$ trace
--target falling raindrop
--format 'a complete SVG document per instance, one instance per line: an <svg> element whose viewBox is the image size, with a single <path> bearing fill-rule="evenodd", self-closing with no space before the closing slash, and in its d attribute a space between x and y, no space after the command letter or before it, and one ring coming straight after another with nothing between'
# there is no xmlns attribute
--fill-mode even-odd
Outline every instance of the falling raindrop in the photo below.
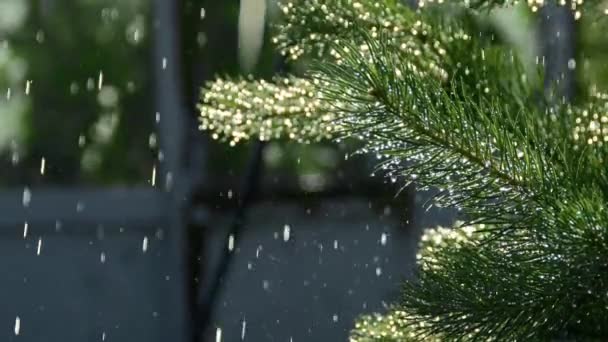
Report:
<svg viewBox="0 0 608 342"><path fill-rule="evenodd" d="M27 236L28 232L28 222L25 222L24 224L23 235L24 240Z"/></svg>
<svg viewBox="0 0 608 342"><path fill-rule="evenodd" d="M156 181L156 165L154 165L152 169L151 184L152 187L155 187Z"/></svg>
<svg viewBox="0 0 608 342"><path fill-rule="evenodd" d="M216 329L216 342L221 342L222 338L222 329L218 327Z"/></svg>
<svg viewBox="0 0 608 342"><path fill-rule="evenodd" d="M246 329L246 325L247 323L245 319L243 319L241 329L241 340L244 340L245 339Z"/></svg>
<svg viewBox="0 0 608 342"><path fill-rule="evenodd" d="M339 246L338 245L338 240L334 240L333 246L335 250L337 250Z"/></svg>
<svg viewBox="0 0 608 342"><path fill-rule="evenodd" d="M45 173L46 162L44 157L41 158L40 170L40 174L42 175L46 174Z"/></svg>
<svg viewBox="0 0 608 342"><path fill-rule="evenodd" d="M169 171L166 175L165 182L165 187L166 191L170 191L172 189L173 181L173 174L170 172Z"/></svg>
<svg viewBox="0 0 608 342"><path fill-rule="evenodd" d="M376 271L375 269L376 274L378 277L382 275L382 269L380 267L376 267Z"/></svg>
<svg viewBox="0 0 608 342"><path fill-rule="evenodd" d="M17 335L21 334L20 333L21 323L20 317L18 315L15 320L14 330L14 334Z"/></svg>
<svg viewBox="0 0 608 342"><path fill-rule="evenodd" d="M40 238L38 239L37 250L37 255L40 255L41 253L42 243L42 239Z"/></svg>
<svg viewBox="0 0 608 342"><path fill-rule="evenodd" d="M142 244L142 252L145 253L147 252L148 248L148 246L149 240L147 236L146 235L143 239Z"/></svg>
<svg viewBox="0 0 608 342"><path fill-rule="evenodd" d="M101 252L100 257L100 261L101 263L105 263L106 259L106 255L105 252Z"/></svg>
<svg viewBox="0 0 608 342"><path fill-rule="evenodd" d="M167 58L165 57L163 58L162 59L162 68L164 71L167 67Z"/></svg>
<svg viewBox="0 0 608 342"><path fill-rule="evenodd" d="M381 245L384 246L387 244L387 235L386 233L382 233L380 241Z"/></svg>
<svg viewBox="0 0 608 342"><path fill-rule="evenodd" d="M235 240L234 234L230 234L228 240L228 249L231 253L233 251L234 247Z"/></svg>
<svg viewBox="0 0 608 342"><path fill-rule="evenodd" d="M26 82L25 90L25 94L28 95L30 94L31 87L32 81L28 80Z"/></svg>
<svg viewBox="0 0 608 342"><path fill-rule="evenodd" d="M333 322L338 322L339 318L337 314L334 314L332 318L333 320Z"/></svg>
<svg viewBox="0 0 608 342"><path fill-rule="evenodd" d="M86 143L86 138L83 134L79 135L78 142L78 146L82 148Z"/></svg>
<svg viewBox="0 0 608 342"><path fill-rule="evenodd" d="M98 80L97 85L98 90L102 90L101 89L103 86L104 76L102 71L100 71L98 76Z"/></svg>
<svg viewBox="0 0 608 342"><path fill-rule="evenodd" d="M283 238L284 242L285 242L289 241L290 237L290 233L291 229L289 225L285 225L283 231Z"/></svg>
<svg viewBox="0 0 608 342"><path fill-rule="evenodd" d="M26 187L27 188L24 188L22 199L22 203L24 207L29 207L31 200L32 195L30 189Z"/></svg>

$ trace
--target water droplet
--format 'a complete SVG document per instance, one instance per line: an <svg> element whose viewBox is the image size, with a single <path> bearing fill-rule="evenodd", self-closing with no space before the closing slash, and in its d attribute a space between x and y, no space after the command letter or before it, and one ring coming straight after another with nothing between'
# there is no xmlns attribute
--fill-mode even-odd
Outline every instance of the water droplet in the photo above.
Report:
<svg viewBox="0 0 608 342"><path fill-rule="evenodd" d="M32 81L28 80L26 81L25 94L27 95L31 94L30 93Z"/></svg>
<svg viewBox="0 0 608 342"><path fill-rule="evenodd" d="M42 243L42 239L40 238L38 239L37 250L37 255L40 255L41 253Z"/></svg>
<svg viewBox="0 0 608 342"><path fill-rule="evenodd" d="M234 247L235 240L234 234L230 234L228 240L228 249L231 253L233 251Z"/></svg>
<svg viewBox="0 0 608 342"><path fill-rule="evenodd" d="M259 246L256 249L256 258L259 258L260 254L260 253L262 250L263 249L261 245L257 245Z"/></svg>
<svg viewBox="0 0 608 342"><path fill-rule="evenodd" d="M146 235L143 239L142 244L142 252L145 253L147 252L148 248L148 246L149 240L147 236Z"/></svg>
<svg viewBox="0 0 608 342"><path fill-rule="evenodd" d="M376 267L376 268L375 272L377 276L381 276L382 274L382 269L380 267Z"/></svg>
<svg viewBox="0 0 608 342"><path fill-rule="evenodd" d="M221 342L222 340L222 329L218 327L216 329L216 336L215 341L217 342Z"/></svg>
<svg viewBox="0 0 608 342"><path fill-rule="evenodd" d="M156 165L154 165L152 169L151 182L151 186L154 187L155 187L156 181Z"/></svg>
<svg viewBox="0 0 608 342"><path fill-rule="evenodd" d="M104 77L103 72L100 71L98 77L98 81L97 86L98 90L102 90L101 89L103 86Z"/></svg>
<svg viewBox="0 0 608 342"><path fill-rule="evenodd" d="M165 57L163 58L162 59L162 68L164 71L167 67L167 58Z"/></svg>
<svg viewBox="0 0 608 342"><path fill-rule="evenodd" d="M40 174L43 175L45 174L46 162L44 157L41 158L40 170Z"/></svg>
<svg viewBox="0 0 608 342"><path fill-rule="evenodd" d="M101 252L100 257L100 261L101 263L105 263L106 259L106 255L105 252Z"/></svg>
<svg viewBox="0 0 608 342"><path fill-rule="evenodd" d="M78 142L78 146L82 148L86 143L86 138L83 134L79 135Z"/></svg>
<svg viewBox="0 0 608 342"><path fill-rule="evenodd" d="M23 235L24 240L27 236L28 232L28 222L25 222L24 224Z"/></svg>
<svg viewBox="0 0 608 342"><path fill-rule="evenodd" d="M14 334L17 335L21 334L20 333L21 325L21 321L19 316L17 316L15 320L14 330Z"/></svg>
<svg viewBox="0 0 608 342"><path fill-rule="evenodd" d="M382 246L385 246L387 242L387 235L386 233L382 233L380 242Z"/></svg>
<svg viewBox="0 0 608 342"><path fill-rule="evenodd" d="M284 242L285 242L289 241L290 237L290 232L291 230L289 225L285 225L283 231L283 238Z"/></svg>
<svg viewBox="0 0 608 342"><path fill-rule="evenodd" d="M243 319L241 329L241 340L244 340L245 339L246 331L246 325L247 323L245 319Z"/></svg>
<svg viewBox="0 0 608 342"><path fill-rule="evenodd" d="M332 318L333 320L333 322L338 322L339 318L337 314L334 314Z"/></svg>
<svg viewBox="0 0 608 342"><path fill-rule="evenodd" d="M32 195L30 189L26 187L27 188L24 188L22 199L22 203L24 207L29 207L31 200Z"/></svg>

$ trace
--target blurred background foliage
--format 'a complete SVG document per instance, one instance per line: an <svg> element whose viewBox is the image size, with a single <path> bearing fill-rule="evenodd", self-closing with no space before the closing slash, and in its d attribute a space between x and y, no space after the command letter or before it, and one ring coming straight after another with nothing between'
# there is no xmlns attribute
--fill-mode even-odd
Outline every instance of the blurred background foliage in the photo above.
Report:
<svg viewBox="0 0 608 342"><path fill-rule="evenodd" d="M162 158L157 141L153 86L155 68L163 68L152 63L153 26L152 3L148 0L2 0L0 8L0 186L67 185L117 185L150 184L154 168ZM193 127L201 84L218 76L234 76L249 74L268 79L280 69L284 70L270 42L271 32L269 25L277 16L275 0L234 0L226 1L184 0L181 15L183 76L186 92L184 99L191 111ZM303 146L292 143L274 142L264 151L265 185L291 191L322 192L337 188L354 189L361 183L383 182L369 177L375 161L362 158L345 158L346 145L325 143ZM530 64L534 63L542 37L535 31L532 16L524 7L492 13L481 25L513 44ZM582 17L579 29L579 51L586 51L575 61L582 80L608 85L608 66L604 63L608 49L605 25ZM204 154L206 169L202 171L215 187L232 187L242 175L250 149L246 144L232 148L204 137L204 148L193 152Z"/></svg>
<svg viewBox="0 0 608 342"><path fill-rule="evenodd" d="M1 184L35 185L41 183L65 184L88 183L141 182L150 178L156 137L153 133L153 108L149 102L151 83L149 48L149 4L142 0L114 1L33 1L7 0L2 2L0 13L0 87L2 91L0 124Z"/></svg>

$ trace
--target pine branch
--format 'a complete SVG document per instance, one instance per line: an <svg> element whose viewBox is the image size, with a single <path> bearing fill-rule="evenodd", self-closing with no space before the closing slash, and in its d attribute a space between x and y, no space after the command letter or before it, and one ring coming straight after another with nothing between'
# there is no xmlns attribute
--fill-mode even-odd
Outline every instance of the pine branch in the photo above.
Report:
<svg viewBox="0 0 608 342"><path fill-rule="evenodd" d="M512 6L520 4L524 4L528 6L532 12L537 12L547 5L552 3L551 1L543 0L465 0L451 1L453 2L442 0L418 0L417 3L419 8L423 8L432 5L448 3L455 3L473 9L490 10L496 7L503 6ZM584 12L589 15L608 15L608 7L603 0L561 0L555 1L556 5L568 7L574 14L576 20L580 19Z"/></svg>
<svg viewBox="0 0 608 342"><path fill-rule="evenodd" d="M543 191L545 182L556 181L558 170L545 168L549 161L546 152L554 148L539 140L541 128L535 116L511 112L513 107L504 105L498 98L487 97L472 99L468 97L469 89L455 80L448 88L441 82L412 73L403 59L408 58L380 40L369 37L367 51L363 54L360 48L346 44L341 48L346 53L342 64L319 64L320 71L316 76L327 101L334 104L334 109L342 119L341 124L352 135L358 135L369 144L366 150L383 155L387 160L382 166L391 177L415 181L423 188L438 187L443 191L435 200L438 205L462 208L474 222L514 225L514 217L518 217L523 225L528 225L537 207L529 202L532 198ZM491 206L493 215L479 215ZM371 59L364 58L370 51ZM348 104L347 108L338 104ZM554 153L550 157L559 157Z"/></svg>
<svg viewBox="0 0 608 342"><path fill-rule="evenodd" d="M408 57L404 61L411 72L430 75L444 83L450 78L459 78L471 97L483 97L491 90L502 95L505 104L522 107L530 104L534 90L540 89L540 75L528 77L514 55L501 47L493 47L491 39L481 44L472 38L477 29L474 17L460 17L460 21L445 22L433 16L422 16L392 0L384 7L369 1L360 3L349 0L302 0L296 5L286 4L287 20L279 26L278 40L284 51L314 51L333 50L328 47L336 42L346 41L366 47L361 31L353 27L370 28L372 37L381 37ZM329 113L322 98L314 99L309 96L319 94L312 83L305 79L292 77L285 79L277 78L270 82L246 81L218 80L207 85L203 92L203 103L198 107L201 111L201 129L212 131L213 137L230 141L231 145L252 138L272 139L289 138L302 142L315 141L333 136L339 128L333 124L335 113ZM285 116L294 116L298 111L285 115L285 108L292 107L295 101L311 104L297 120L284 121ZM341 64L340 53L334 48L333 57L324 56ZM303 100L298 100L291 96L283 96L284 91L290 94L304 94ZM326 17L327 22L320 19L319 13L335 13ZM271 97L273 103L251 102ZM322 39L293 38L292 37L326 37ZM319 133L318 127L332 130ZM307 26L311 21L316 24ZM336 22L343 23L336 27ZM342 18L336 21L335 16Z"/></svg>
<svg viewBox="0 0 608 342"><path fill-rule="evenodd" d="M199 129L211 131L214 139L229 141L232 146L239 142L254 138L262 141L285 138L300 142L310 142L330 138L338 128L333 124L335 116L328 110L314 86L313 82L306 79L290 77L284 78L276 78L271 82L261 80L257 81L246 80L234 81L219 79L208 84L202 94L202 102L199 106L201 124Z"/></svg>
<svg viewBox="0 0 608 342"><path fill-rule="evenodd" d="M350 342L413 342L420 341L423 336L425 341L445 341L444 337L440 335L429 335L425 330L426 323L418 319L401 306L393 306L387 314L364 315L358 319L350 335ZM419 244L420 253L416 256L418 264L425 269L429 267L436 269L442 266L435 257L437 251L450 246L457 246L465 244L469 244L485 235L483 231L485 226L465 226L460 223L456 223L454 228L437 227L425 230Z"/></svg>
<svg viewBox="0 0 608 342"><path fill-rule="evenodd" d="M437 204L460 208L472 222L489 224L488 237L476 243L441 248L435 256L440 267L422 267L419 284L406 286L404 307L417 321L429 327L424 333L458 339L468 338L484 340L498 336L511 340L551 337L564 330L577 330L574 322L583 321L586 334L606 334L603 315L589 317L588 312L602 313L608 300L604 295L608 279L608 264L600 261L608 252L608 234L604 228L608 220L604 209L604 196L595 179L585 181L578 173L577 163L587 161L587 152L574 150L572 142L550 138L551 127L562 127L561 122L549 127L552 121L539 120L540 114L530 107L517 112L492 90L485 97L471 98L458 79L453 79L449 86L409 71L403 55L382 39L378 40L368 36L365 54L358 45L342 44L343 58L341 63L319 64L316 76L327 100L334 104L342 125L351 134L360 136L368 144L364 152L372 151L388 159L382 166L390 176L414 180L424 188L437 187L444 190L435 200ZM571 289L590 289L591 293L578 291ZM558 286L547 279L559 279Z"/></svg>

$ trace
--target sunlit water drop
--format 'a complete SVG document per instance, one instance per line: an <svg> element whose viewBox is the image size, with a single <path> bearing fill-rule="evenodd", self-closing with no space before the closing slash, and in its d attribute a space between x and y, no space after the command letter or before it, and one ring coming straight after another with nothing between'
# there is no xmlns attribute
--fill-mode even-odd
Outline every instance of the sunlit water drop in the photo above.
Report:
<svg viewBox="0 0 608 342"><path fill-rule="evenodd" d="M154 187L156 183L156 165L154 165L152 169L151 182L151 186Z"/></svg>
<svg viewBox="0 0 608 342"><path fill-rule="evenodd" d="M284 242L285 242L289 241L290 237L290 235L291 229L289 225L285 225L283 231L283 238Z"/></svg>
<svg viewBox="0 0 608 342"><path fill-rule="evenodd" d="M40 175L44 175L45 173L46 165L46 161L44 157L41 158L40 169Z"/></svg>
<svg viewBox="0 0 608 342"><path fill-rule="evenodd" d="M25 94L28 95L30 94L31 87L32 81L28 80L26 82L25 90Z"/></svg>
<svg viewBox="0 0 608 342"><path fill-rule="evenodd" d="M28 222L26 222L24 223L23 234L23 238L25 239L27 237L29 225Z"/></svg>
<svg viewBox="0 0 608 342"><path fill-rule="evenodd" d="M218 327L217 329L216 327L216 336L215 341L217 342L221 342L222 340L222 329Z"/></svg>
<svg viewBox="0 0 608 342"><path fill-rule="evenodd" d="M149 240L147 236L146 235L143 239L142 244L142 252L145 253L147 252L148 248Z"/></svg>
<svg viewBox="0 0 608 342"><path fill-rule="evenodd" d="M246 320L244 320L242 321L241 332L241 340L244 340L245 339L246 331L246 327L247 323Z"/></svg>
<svg viewBox="0 0 608 342"><path fill-rule="evenodd" d="M235 238L233 234L230 234L228 240L228 249L231 253L234 249L234 246L235 240L234 240Z"/></svg>
<svg viewBox="0 0 608 342"><path fill-rule="evenodd" d="M42 243L42 239L40 238L38 239L37 250L37 255L40 255L41 253Z"/></svg>
<svg viewBox="0 0 608 342"><path fill-rule="evenodd" d="M380 241L381 245L384 246L387 244L387 238L388 238L386 233L382 233Z"/></svg>
<svg viewBox="0 0 608 342"><path fill-rule="evenodd" d="M17 335L21 334L20 333L21 325L21 321L19 316L17 316L15 320L14 330L14 334Z"/></svg>
<svg viewBox="0 0 608 342"><path fill-rule="evenodd" d="M31 200L32 195L30 189L26 187L27 188L24 188L22 199L22 203L24 207L29 207Z"/></svg>

